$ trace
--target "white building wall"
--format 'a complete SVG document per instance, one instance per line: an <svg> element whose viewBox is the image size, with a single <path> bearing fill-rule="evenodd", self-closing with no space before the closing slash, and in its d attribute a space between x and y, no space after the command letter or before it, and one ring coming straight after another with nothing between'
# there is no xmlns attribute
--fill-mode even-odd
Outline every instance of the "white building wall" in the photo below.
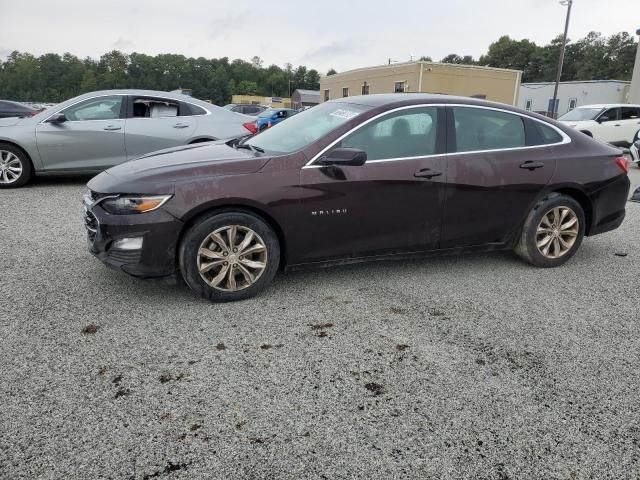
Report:
<svg viewBox="0 0 640 480"><path fill-rule="evenodd" d="M581 106L593 104L618 103L629 103L630 82L622 81L587 81L583 82L562 82L559 87L558 96L558 117L569 111L571 98L576 100L576 106ZM531 110L540 114L548 111L550 101L553 97L554 83L523 83L520 88L518 103L518 107L526 109L527 101L531 101Z"/></svg>
<svg viewBox="0 0 640 480"><path fill-rule="evenodd" d="M630 88L630 103L640 104L640 42L637 51L632 80L632 84ZM640 36L640 29L638 29L636 33Z"/></svg>

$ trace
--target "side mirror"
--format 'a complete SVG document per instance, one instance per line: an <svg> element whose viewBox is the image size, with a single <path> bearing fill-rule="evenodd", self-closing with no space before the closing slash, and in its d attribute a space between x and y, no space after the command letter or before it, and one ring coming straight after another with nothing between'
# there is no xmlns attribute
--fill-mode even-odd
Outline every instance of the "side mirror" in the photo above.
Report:
<svg viewBox="0 0 640 480"><path fill-rule="evenodd" d="M600 117L597 120L598 123L602 123L610 120L611 119L607 116L604 116L604 115Z"/></svg>
<svg viewBox="0 0 640 480"><path fill-rule="evenodd" d="M67 119L64 113L57 113L50 117L47 121L49 123L59 124L67 121Z"/></svg>
<svg viewBox="0 0 640 480"><path fill-rule="evenodd" d="M367 161L367 155L365 151L353 148L335 148L319 159L317 164L325 166L333 165L340 166L361 166Z"/></svg>

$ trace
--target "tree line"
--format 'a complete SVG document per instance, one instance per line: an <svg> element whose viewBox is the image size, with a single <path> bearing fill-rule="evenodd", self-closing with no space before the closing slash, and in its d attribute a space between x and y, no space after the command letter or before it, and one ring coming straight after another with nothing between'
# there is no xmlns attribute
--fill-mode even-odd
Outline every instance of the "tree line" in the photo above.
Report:
<svg viewBox="0 0 640 480"><path fill-rule="evenodd" d="M574 42L569 41L566 50L561 81L586 80L631 80L638 44L626 31L606 37L597 32L591 32L585 37ZM461 56L454 53L446 56L440 61L447 63L478 65L523 70L522 82L544 82L555 81L558 60L562 43L562 36L558 36L545 46L540 46L528 39L518 40L512 39L508 36L504 36L489 46L487 53L476 60L471 55Z"/></svg>
<svg viewBox="0 0 640 480"><path fill-rule="evenodd" d="M163 54L152 56L140 53L126 54L115 50L103 55L97 60L89 57L81 59L69 53L62 55L50 53L37 57L29 53L14 51L4 61L0 61L0 98L23 101L58 102L86 92L105 89L133 88L166 91L182 88L190 88L194 97L209 100L217 104L226 104L236 94L286 97L297 88L319 90L320 75L317 70L301 66L295 68L289 63L282 68L276 65L265 67L260 57L255 57L249 62L239 59L231 61L226 57L209 59L202 57L194 58L173 54Z"/></svg>
<svg viewBox="0 0 640 480"><path fill-rule="evenodd" d="M262 59L256 56L249 61L240 59L192 57L174 54L161 54L154 56L138 53L127 54L114 50L95 59L89 57L82 59L69 53L62 55L48 53L37 57L29 53L14 51L4 60L0 60L0 98L25 101L58 102L89 91L118 88L137 88L166 91L181 88L191 88L195 97L221 104L229 103L233 94L286 97L297 88L318 90L320 82L320 72L305 66L294 67L290 64L264 66ZM625 31L605 38L598 32L591 32L585 38L567 44L562 80L631 80L637 45L635 40ZM517 40L504 36L489 46L487 53L476 59L469 55L463 56L453 53L440 60L446 63L478 65L523 70L523 82L551 81L555 79L558 58L562 40L559 36L543 47L527 39ZM326 75L338 73L332 68ZM420 59L431 61L431 57L424 56Z"/></svg>

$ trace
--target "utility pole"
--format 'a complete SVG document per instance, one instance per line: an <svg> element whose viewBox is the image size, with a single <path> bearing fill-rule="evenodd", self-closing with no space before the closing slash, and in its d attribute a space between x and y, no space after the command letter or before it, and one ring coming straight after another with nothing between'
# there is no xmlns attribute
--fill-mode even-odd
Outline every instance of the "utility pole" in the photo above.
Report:
<svg viewBox="0 0 640 480"><path fill-rule="evenodd" d="M561 0L560 4L568 7L567 10L563 39L558 63L556 80L550 114L551 118L555 118L557 113L556 107L559 85L561 78L566 47L568 31L573 0Z"/></svg>

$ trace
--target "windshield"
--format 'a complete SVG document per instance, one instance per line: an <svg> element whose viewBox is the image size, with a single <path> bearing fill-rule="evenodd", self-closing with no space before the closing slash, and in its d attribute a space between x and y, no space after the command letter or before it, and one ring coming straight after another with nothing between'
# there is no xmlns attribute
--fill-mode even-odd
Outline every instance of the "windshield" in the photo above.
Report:
<svg viewBox="0 0 640 480"><path fill-rule="evenodd" d="M594 120L597 116L603 109L601 108L577 108L573 110L558 118L559 121L579 121Z"/></svg>
<svg viewBox="0 0 640 480"><path fill-rule="evenodd" d="M371 107L362 105L328 102L319 105L297 114L251 138L246 143L272 153L287 154L297 151L309 145L343 124L364 112L368 111Z"/></svg>

